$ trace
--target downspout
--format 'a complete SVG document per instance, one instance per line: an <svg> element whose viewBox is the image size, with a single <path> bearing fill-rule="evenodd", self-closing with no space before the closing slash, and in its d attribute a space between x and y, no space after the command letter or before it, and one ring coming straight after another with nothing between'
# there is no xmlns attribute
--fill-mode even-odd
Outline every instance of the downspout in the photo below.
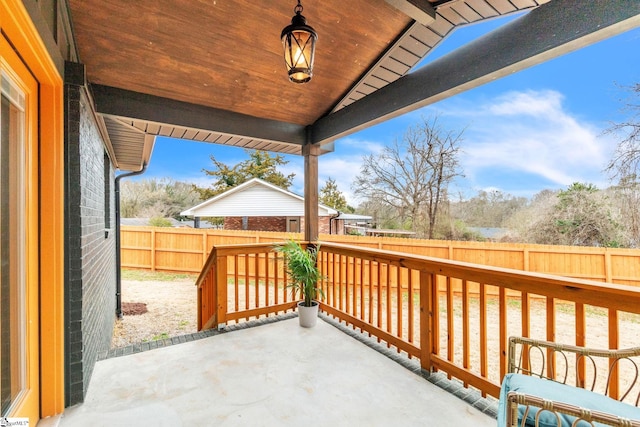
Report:
<svg viewBox="0 0 640 427"><path fill-rule="evenodd" d="M333 234L332 231L332 226L333 220L337 219L341 214L341 212L339 211L337 211L337 214L333 216L330 217L329 222L329 233L330 235Z"/></svg>
<svg viewBox="0 0 640 427"><path fill-rule="evenodd" d="M118 175L115 179L114 191L115 193L115 218L116 226L115 230L116 234L115 238L116 242L116 315L119 320L123 317L122 309L121 290L121 240L120 209L120 180L123 178L142 174L146 171L147 163L143 163L143 166L141 170Z"/></svg>

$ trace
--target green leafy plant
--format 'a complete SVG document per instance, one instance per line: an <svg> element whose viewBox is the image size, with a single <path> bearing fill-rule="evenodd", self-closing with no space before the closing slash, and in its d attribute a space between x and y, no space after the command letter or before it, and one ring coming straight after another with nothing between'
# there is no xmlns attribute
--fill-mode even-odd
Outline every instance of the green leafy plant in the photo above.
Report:
<svg viewBox="0 0 640 427"><path fill-rule="evenodd" d="M170 220L166 218L158 217L154 217L149 220L149 224L150 226L159 227L172 227L172 224Z"/></svg>
<svg viewBox="0 0 640 427"><path fill-rule="evenodd" d="M275 247L276 251L283 254L286 264L287 273L291 282L287 286L295 294L299 292L303 298L305 307L312 307L312 301L318 297L318 295L323 296L323 290L318 286L318 282L324 278L317 265L317 259L319 251L319 246L310 246L306 249L302 247L299 243L293 240L289 240L284 244Z"/></svg>

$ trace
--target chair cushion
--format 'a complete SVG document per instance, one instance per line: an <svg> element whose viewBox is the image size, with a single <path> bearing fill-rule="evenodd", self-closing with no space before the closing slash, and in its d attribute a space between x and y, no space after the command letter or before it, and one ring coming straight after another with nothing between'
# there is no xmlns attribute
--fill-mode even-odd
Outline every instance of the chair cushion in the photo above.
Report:
<svg viewBox="0 0 640 427"><path fill-rule="evenodd" d="M556 382L526 375L510 373L505 376L501 388L498 412L498 427L506 426L507 414L507 394L512 391L533 395L549 400L562 402L589 409L612 414L625 418L636 420L640 420L640 408L618 401L598 393ZM557 427L557 417L549 411L543 411L540 416L539 427ZM535 426L535 418L538 408L530 407L525 426ZM562 421L562 426L570 426L575 421L575 417L559 413ZM525 405L519 405L519 419L520 421L525 410ZM589 423L579 423L578 425L589 425Z"/></svg>

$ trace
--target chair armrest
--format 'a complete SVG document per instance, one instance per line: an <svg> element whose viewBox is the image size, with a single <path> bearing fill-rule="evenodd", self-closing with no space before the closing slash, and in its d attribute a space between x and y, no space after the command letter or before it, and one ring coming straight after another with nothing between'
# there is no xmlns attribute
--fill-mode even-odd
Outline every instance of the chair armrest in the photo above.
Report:
<svg viewBox="0 0 640 427"><path fill-rule="evenodd" d="M624 378L625 384L621 386L619 401L627 398L632 399L631 403L637 406L640 395L638 391L638 384L640 368L640 346L626 349L608 350L589 348L521 337L509 337L507 373L521 373L564 383L572 382L572 385L608 395L611 390L610 384L612 380L611 371L617 368L620 372L620 378Z"/></svg>

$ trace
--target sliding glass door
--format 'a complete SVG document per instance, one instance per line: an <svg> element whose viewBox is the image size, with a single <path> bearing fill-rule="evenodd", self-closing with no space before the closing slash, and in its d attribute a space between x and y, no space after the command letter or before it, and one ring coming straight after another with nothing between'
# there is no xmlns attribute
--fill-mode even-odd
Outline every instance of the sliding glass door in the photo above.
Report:
<svg viewBox="0 0 640 427"><path fill-rule="evenodd" d="M37 127L37 84L27 69L10 47L6 41L0 38L0 226L0 372L1 416L15 416L18 408L21 416L38 416L39 406L38 383L39 379L38 294L38 278L32 266L26 267L34 261L37 269L38 258L37 253L38 225L34 210L37 206L37 195L33 200L37 160Z"/></svg>

